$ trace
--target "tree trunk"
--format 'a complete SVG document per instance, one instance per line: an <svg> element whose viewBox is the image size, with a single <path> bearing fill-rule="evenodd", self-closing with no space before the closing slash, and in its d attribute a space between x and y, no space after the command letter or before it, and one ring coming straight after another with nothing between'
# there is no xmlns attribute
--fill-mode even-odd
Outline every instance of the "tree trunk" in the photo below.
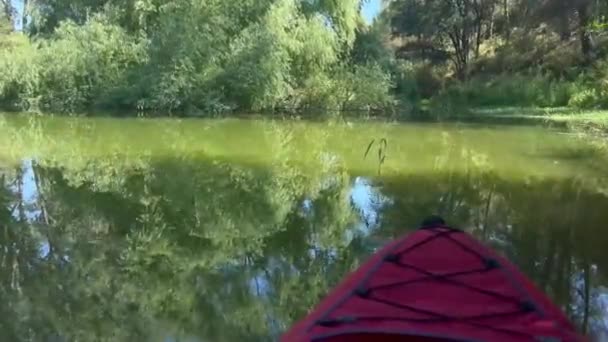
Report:
<svg viewBox="0 0 608 342"><path fill-rule="evenodd" d="M449 34L452 45L454 49L454 53L453 60L456 72L457 78L462 81L466 80L466 72L468 61L468 39L462 39L465 37L464 30L461 34L456 28L453 33Z"/></svg>
<svg viewBox="0 0 608 342"><path fill-rule="evenodd" d="M490 19L488 33L488 38L492 39L494 36L494 31L496 3L494 2L492 2L490 12Z"/></svg>
<svg viewBox="0 0 608 342"><path fill-rule="evenodd" d="M503 0L503 8L504 22L505 36L507 41L510 41L511 27L509 11L508 0Z"/></svg>
<svg viewBox="0 0 608 342"><path fill-rule="evenodd" d="M494 187L492 187L487 197L486 201L484 219L483 228L482 232L484 241L487 241L489 237L488 236L489 216L490 208L494 191Z"/></svg>
<svg viewBox="0 0 608 342"><path fill-rule="evenodd" d="M482 39L482 25L481 20L480 20L477 26L476 31L477 29L476 36L475 56L475 58L478 58L480 53L480 47Z"/></svg>
<svg viewBox="0 0 608 342"><path fill-rule="evenodd" d="M569 20L568 13L567 9L562 8L559 13L559 29L560 37L561 41L567 41L570 37L571 34L570 29L570 25Z"/></svg>
<svg viewBox="0 0 608 342"><path fill-rule="evenodd" d="M483 24L485 17L485 10L484 5L480 2L474 2L474 12L476 17L474 27L475 31L475 58L478 58L480 53L480 47L482 39Z"/></svg>
<svg viewBox="0 0 608 342"><path fill-rule="evenodd" d="M587 29L587 25L589 24L589 16L588 9L589 11L589 6L588 2L583 0L577 7L577 11L579 22L579 33L580 37L581 51L584 57L586 62L589 62L591 58L592 48L592 44L590 35Z"/></svg>
<svg viewBox="0 0 608 342"><path fill-rule="evenodd" d="M22 31L26 32L26 28L28 24L29 4L29 0L23 0L23 5L22 22Z"/></svg>
<svg viewBox="0 0 608 342"><path fill-rule="evenodd" d="M545 290L551 287L551 276L555 274L556 272L554 265L556 260L556 253L558 241L557 240L558 237L557 234L552 234L548 242L548 250L546 254L547 256L546 260L542 268L543 268L539 278L539 284L541 288Z"/></svg>
<svg viewBox="0 0 608 342"><path fill-rule="evenodd" d="M591 299L590 301L591 293L591 277L590 272L591 272L589 263L584 259L583 272L583 291L582 295L583 305L583 318L581 330L585 335L588 331L589 321L591 306Z"/></svg>

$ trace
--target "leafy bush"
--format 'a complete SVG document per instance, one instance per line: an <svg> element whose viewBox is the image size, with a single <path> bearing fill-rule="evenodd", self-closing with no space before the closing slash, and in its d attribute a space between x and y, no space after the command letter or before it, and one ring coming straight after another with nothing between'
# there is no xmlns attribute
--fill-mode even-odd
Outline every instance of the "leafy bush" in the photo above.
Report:
<svg viewBox="0 0 608 342"><path fill-rule="evenodd" d="M39 85L39 68L36 62L37 52L35 46L32 45L26 37L19 34L11 34L3 38L1 43L0 54L0 88L0 103L5 107L12 109L18 109L27 108L29 103L34 101Z"/></svg>
<svg viewBox="0 0 608 342"><path fill-rule="evenodd" d="M145 42L127 35L120 27L106 23L104 17L98 16L88 21L84 26L78 26L71 22L63 22L51 39L40 42L31 42L22 36L18 44L14 44L0 52L0 91L0 101L7 107L18 109L39 109L63 112L83 109L94 104L106 102L113 90L122 87L126 87L128 74L131 68L145 61Z"/></svg>
<svg viewBox="0 0 608 342"><path fill-rule="evenodd" d="M55 32L54 39L41 43L36 59L40 76L39 96L41 108L50 110L67 111L82 109L104 99L113 89L125 86L126 77L131 68L145 62L145 42L127 35L125 31L118 26L106 23L103 17L98 16L91 19L84 26L78 26L71 22L63 22Z"/></svg>
<svg viewBox="0 0 608 342"><path fill-rule="evenodd" d="M415 77L415 68L412 62L398 61L393 67L392 73L395 87L394 91L401 102L408 101L406 102L417 103L420 101L421 97L418 84Z"/></svg>
<svg viewBox="0 0 608 342"><path fill-rule="evenodd" d="M430 98L438 93L442 89L444 76L440 75L441 72L445 70L440 66L434 66L428 63L423 64L419 65L414 69L414 77L421 97L426 99Z"/></svg>
<svg viewBox="0 0 608 342"><path fill-rule="evenodd" d="M531 31L521 30L514 31L509 41L505 41L501 38L496 38L485 41L480 50L480 56L471 66L471 74L479 76L486 75L499 75L505 73L527 73L539 71L556 78L566 77L570 79L575 78L579 72L578 67L583 64L584 60L577 42L569 40L564 42L555 32L549 32L542 26Z"/></svg>
<svg viewBox="0 0 608 342"><path fill-rule="evenodd" d="M338 89L345 89L344 93L349 95L347 99L344 103L343 109L347 110L351 108L356 110L363 109L383 109L393 105L394 100L390 92L392 84L390 75L382 70L378 65L367 65L363 66L355 66L353 70L340 73L338 79Z"/></svg>
<svg viewBox="0 0 608 342"><path fill-rule="evenodd" d="M601 60L594 65L588 72L581 75L575 84L574 91L569 103L569 106L583 109L598 108L608 108L608 60Z"/></svg>
<svg viewBox="0 0 608 342"><path fill-rule="evenodd" d="M600 101L600 97L597 90L592 88L588 88L575 92L572 96L568 104L569 106L582 109L587 109L592 108L597 106Z"/></svg>
<svg viewBox="0 0 608 342"><path fill-rule="evenodd" d="M438 94L443 87L443 82L445 71L444 65L435 66L427 62L417 63L401 61L395 65L393 72L395 87L395 92L399 97L404 99L411 103L416 103L423 99L428 99Z"/></svg>
<svg viewBox="0 0 608 342"><path fill-rule="evenodd" d="M387 28L359 29L360 23L358 1L324 2L302 2L298 0L244 0L240 2L186 0L157 6L151 3L145 12L159 12L152 17L128 24L124 24L125 17L112 6L97 9L89 16L60 21L36 40L24 39L22 46L0 51L0 67L9 72L0 74L0 105L60 112L68 112L97 107L112 109L132 109L168 113L175 111L197 116L235 110L265 110L278 108L379 109L393 104L392 83L387 70L393 60L383 42ZM359 46L362 52L359 56L353 52L353 45ZM416 75L427 85L423 71Z"/></svg>
<svg viewBox="0 0 608 342"><path fill-rule="evenodd" d="M511 76L502 75L491 79L475 78L463 83L457 83L452 85L439 96L441 96L455 103L466 104L470 106L523 106L554 107L567 105L571 95L571 91L572 87L570 83L558 80L553 80L549 77L540 75L534 76L517 75Z"/></svg>
<svg viewBox="0 0 608 342"><path fill-rule="evenodd" d="M208 2L186 1L173 8L159 24L157 31L153 34L150 52L150 62L138 84L146 108L171 111L177 110L200 115L231 110L265 110L280 107L299 108L301 102L318 102L333 105L330 93L326 99L321 94L335 83L329 76L337 66L344 47L341 43L339 32L328 29L325 17L313 14L304 15L301 2L292 0L268 1L249 1L232 5L219 0L213 0ZM248 14L247 19L231 20L225 18ZM200 25L201 21L210 25Z"/></svg>
<svg viewBox="0 0 608 342"><path fill-rule="evenodd" d="M378 110L384 110L394 105L394 99L391 93L392 85L390 75L382 70L378 65L368 65L370 66L340 67L332 73L326 74L322 73L308 79L303 88L296 92L293 105L305 110L353 111L355 112L363 110L369 111Z"/></svg>
<svg viewBox="0 0 608 342"><path fill-rule="evenodd" d="M362 65L373 63L378 64L388 71L395 63L395 53L393 48L388 45L391 39L391 29L388 21L378 20L372 25L359 28L350 57L355 64Z"/></svg>

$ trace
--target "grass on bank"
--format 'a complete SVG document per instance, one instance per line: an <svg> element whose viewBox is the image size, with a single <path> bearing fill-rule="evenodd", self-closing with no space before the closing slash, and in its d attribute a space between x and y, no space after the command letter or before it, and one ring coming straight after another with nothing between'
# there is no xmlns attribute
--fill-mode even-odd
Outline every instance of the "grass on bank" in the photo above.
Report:
<svg viewBox="0 0 608 342"><path fill-rule="evenodd" d="M579 110L565 107L549 108L504 107L502 108L480 108L471 110L470 113L473 118L482 118L499 121L504 120L511 120L520 121L523 123L538 123L553 126L564 127L577 132L582 132L596 134L600 136L608 135L608 110Z"/></svg>
<svg viewBox="0 0 608 342"><path fill-rule="evenodd" d="M562 122L568 125L572 125L584 127L588 127L598 129L604 132L608 132L608 110L599 110L597 111L586 111L577 113L573 113L569 114L563 113L551 114L546 117L553 122Z"/></svg>

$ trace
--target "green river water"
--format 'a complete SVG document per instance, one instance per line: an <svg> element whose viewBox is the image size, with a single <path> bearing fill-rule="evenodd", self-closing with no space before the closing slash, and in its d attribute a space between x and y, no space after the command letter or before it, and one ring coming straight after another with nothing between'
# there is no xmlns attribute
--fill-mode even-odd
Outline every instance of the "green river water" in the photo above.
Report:
<svg viewBox="0 0 608 342"><path fill-rule="evenodd" d="M608 305L608 158L584 139L565 132L535 126L446 123L326 123L240 119L221 120L41 118L5 114L0 117L0 329L6 341L264 341L276 339L294 320L303 316L344 275L384 243L413 229L424 217L434 213L477 236L511 259L561 306L581 329L607 339Z"/></svg>

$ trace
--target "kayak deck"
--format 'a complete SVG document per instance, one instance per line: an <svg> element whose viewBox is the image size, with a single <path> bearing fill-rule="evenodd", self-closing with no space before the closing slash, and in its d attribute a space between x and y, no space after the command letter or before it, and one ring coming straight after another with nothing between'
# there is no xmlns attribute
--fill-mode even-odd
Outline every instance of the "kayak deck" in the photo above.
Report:
<svg viewBox="0 0 608 342"><path fill-rule="evenodd" d="M298 323L282 337L282 341L525 341L583 341L565 315L510 262L476 240L468 234L441 224L434 224L418 230L384 247L334 289L309 316Z"/></svg>

